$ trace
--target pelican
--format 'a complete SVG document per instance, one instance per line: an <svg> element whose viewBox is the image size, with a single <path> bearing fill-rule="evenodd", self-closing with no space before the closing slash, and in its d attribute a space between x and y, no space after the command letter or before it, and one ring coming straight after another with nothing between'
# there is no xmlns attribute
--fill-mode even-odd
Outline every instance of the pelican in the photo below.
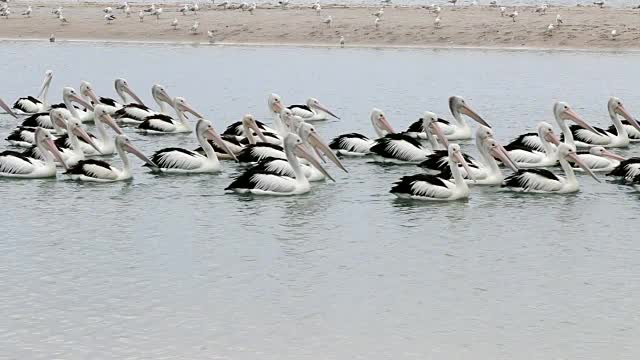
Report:
<svg viewBox="0 0 640 360"><path fill-rule="evenodd" d="M115 79L114 86L117 94L122 100L122 104L111 98L101 97L98 98L91 84L86 81L81 81L80 91L81 95L87 100L90 100L94 105L98 104L102 104L109 115L114 116L117 111L121 109L126 105L135 104L134 106L141 105L146 108L141 100L128 86L128 84L125 79Z"/></svg>
<svg viewBox="0 0 640 360"><path fill-rule="evenodd" d="M123 93L130 94L137 103L128 103L114 113L115 119L122 124L139 125L149 116L168 113L169 106L173 101L163 86L156 84L153 85L151 91L153 99L158 105L160 109L159 112L157 112L144 105L142 102L129 87L124 79L121 79L124 83Z"/></svg>
<svg viewBox="0 0 640 360"><path fill-rule="evenodd" d="M66 165L54 143L51 135L46 129L38 128L35 133L35 143L39 150L44 155L45 161L28 157L18 152L12 151L8 151L0 152L0 176L4 177L23 178L35 178L56 177L56 169L55 158L66 168Z"/></svg>
<svg viewBox="0 0 640 360"><path fill-rule="evenodd" d="M448 147L448 162L454 181L433 175L425 174L420 174L409 176L405 176L395 182L390 192L399 198L404 199L443 201L457 200L468 198L469 194L469 188L458 167L458 163L466 169L468 174L473 174L470 170L468 165L461 153L459 145L451 143Z"/></svg>
<svg viewBox="0 0 640 360"><path fill-rule="evenodd" d="M594 128L599 132L592 132L575 125L570 127L572 133L577 147L603 146L610 147L627 147L630 142L626 127L622 123L618 115L623 116L627 121L636 131L640 132L640 126L625 108L621 100L615 97L610 97L607 108L611 120L614 128L610 128L606 131L598 128Z"/></svg>
<svg viewBox="0 0 640 360"><path fill-rule="evenodd" d="M371 154L370 148L376 143L376 141L358 133L348 133L336 137L330 142L329 147L334 150L341 156L363 156ZM388 134L395 133L382 110L375 108L371 111L370 117L371 123L378 138L382 138Z"/></svg>
<svg viewBox="0 0 640 360"><path fill-rule="evenodd" d="M149 116L137 127L138 131L147 134L158 134L181 133L187 133L192 131L192 130L183 113L188 112L198 118L203 118L200 114L194 110L192 106L188 104L184 98L180 97L177 97L171 102L177 116L177 121L166 115L158 114Z"/></svg>
<svg viewBox="0 0 640 360"><path fill-rule="evenodd" d="M553 108L554 117L562 133L564 143L575 146L573 135L566 121L572 121L584 128L589 130L594 133L598 133L598 131L581 118L566 102L555 102ZM506 146L507 149L511 146L516 146L533 150L541 151L545 150L537 133L526 133L518 137Z"/></svg>
<svg viewBox="0 0 640 360"><path fill-rule="evenodd" d="M205 155L192 151L181 148L170 147L155 152L151 158L152 162L157 165L151 167L155 171L169 173L217 173L223 169L214 150L207 140L212 140L230 156L235 159L235 155L226 145L218 134L214 129L210 121L203 119L199 119L196 125L196 137L202 148Z"/></svg>
<svg viewBox="0 0 640 360"><path fill-rule="evenodd" d="M225 136L234 136L239 137L243 139L247 137L248 131L253 126L246 126L245 122L249 120L248 117L249 115L253 121L252 121L260 130L266 137L268 132L274 136L276 136L277 131L274 129L269 127L262 122L258 121L252 115L246 114L242 120L234 122L228 126L222 134L224 139ZM262 140L270 142L270 141L266 139ZM278 142L282 142L279 139Z"/></svg>
<svg viewBox="0 0 640 360"><path fill-rule="evenodd" d="M370 150L374 155L376 160L382 162L406 164L420 162L426 160L428 155L432 154L432 151L426 148L419 142L413 138L404 134L396 133L391 133L377 140ZM430 112L425 112L423 119L425 126L432 130L440 140L447 146L447 139L440 127L435 114Z"/></svg>
<svg viewBox="0 0 640 360"><path fill-rule="evenodd" d="M306 101L306 105L292 105L287 107L290 109L294 115L299 116L305 121L310 122L316 121L327 120L329 116L337 119L341 119L329 110L326 106L322 105L316 98L310 98Z"/></svg>
<svg viewBox="0 0 640 360"><path fill-rule="evenodd" d="M303 122L298 125L297 133L300 137L304 145L312 148L328 157L335 164L341 169L347 173L346 169L325 143L312 125ZM285 158L267 158L260 161L251 167L249 171L254 171L282 176L295 177L295 172L291 165ZM325 175L314 167L307 165L301 165L304 175L311 181L322 181L326 179Z"/></svg>
<svg viewBox="0 0 640 360"><path fill-rule="evenodd" d="M134 154L151 167L157 166L150 160L139 150L135 147L125 135L117 135L115 141L115 146L123 164L123 169L119 169L114 167L105 161L92 159L79 161L76 165L71 167L64 173L74 180L96 182L112 182L131 179L132 178L130 162L126 154L128 152Z"/></svg>
<svg viewBox="0 0 640 360"><path fill-rule="evenodd" d="M626 181L630 181L637 177L640 173L640 157L632 157L625 160L620 161L619 165L617 166L608 173L607 176L619 177Z"/></svg>
<svg viewBox="0 0 640 360"><path fill-rule="evenodd" d="M75 165L80 161L86 159L78 137L80 137L95 150L99 152L98 148L89 134L82 128L82 124L78 119L70 117L69 113L61 109L53 109L51 112L52 121L58 122L59 126L66 126L67 132L67 139L61 138L56 139L54 142L67 166L71 166Z"/></svg>
<svg viewBox="0 0 640 360"><path fill-rule="evenodd" d="M440 119L439 121L442 131L449 140L466 140L472 138L472 129L462 117L462 115L466 115L477 122L489 128L491 128L471 107L467 105L465 100L461 97L457 96L453 96L449 98L449 107L456 123L451 123L445 120Z"/></svg>
<svg viewBox="0 0 640 360"><path fill-rule="evenodd" d="M257 142L254 139L255 136L259 137L261 141L277 145L281 144L281 139L273 133L265 132L266 126L262 123L256 120L252 114L245 114L239 124L239 129L234 123L227 128L221 137L223 142L234 155L227 154L225 150L216 144L215 142L209 141L209 143L213 148L220 159L228 159L235 158L235 154L241 153L247 145L255 144ZM199 153L204 154L204 148L200 147L194 150Z"/></svg>
<svg viewBox="0 0 640 360"><path fill-rule="evenodd" d="M597 181L600 181L586 164L577 156L575 146L561 142L557 149L560 165L565 173L565 177L558 176L546 169L532 169L520 170L506 178L502 186L512 191L525 192L548 193L570 193L579 191L579 185L573 169L568 160L574 162Z"/></svg>
<svg viewBox="0 0 640 360"><path fill-rule="evenodd" d="M271 174L262 173L257 171L247 171L234 180L225 190L243 194L248 193L258 195L277 195L282 196L303 194L310 191L310 184L301 167L296 154L306 159L327 178L334 180L313 156L306 150L300 137L296 134L290 133L284 138L284 149L287 159L294 171L295 177L282 176Z"/></svg>
<svg viewBox="0 0 640 360"><path fill-rule="evenodd" d="M284 124L281 117L281 113L285 110L292 111L285 108L283 104L280 96L272 93L268 98L268 104L269 110L273 116L273 124L274 128L279 135L283 137L288 134L288 130Z"/></svg>
<svg viewBox="0 0 640 360"><path fill-rule="evenodd" d="M625 158L610 151L601 146L597 146L589 149L589 152L579 152L577 156L579 157L586 166L594 172L612 172ZM574 170L578 171L582 171L582 169L574 165Z"/></svg>
<svg viewBox="0 0 640 360"><path fill-rule="evenodd" d="M552 126L545 122L539 122L537 129L537 135L543 149L543 151L533 150L526 146L521 146L520 143L513 142L505 147L511 159L515 162L518 167L525 168L547 167L554 166L558 163L558 159L556 151L556 146L560 143L560 139L555 133Z"/></svg>
<svg viewBox="0 0 640 360"><path fill-rule="evenodd" d="M13 109L19 110L23 113L32 114L41 112L48 111L49 107L47 100L48 91L53 77L53 71L48 69L45 73L45 77L37 96L36 97L30 96L18 98L13 105Z"/></svg>

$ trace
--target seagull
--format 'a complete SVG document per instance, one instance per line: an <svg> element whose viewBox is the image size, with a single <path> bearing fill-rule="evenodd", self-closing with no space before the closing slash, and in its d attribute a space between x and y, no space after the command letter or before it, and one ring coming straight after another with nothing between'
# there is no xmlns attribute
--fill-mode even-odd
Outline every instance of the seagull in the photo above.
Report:
<svg viewBox="0 0 640 360"><path fill-rule="evenodd" d="M508 13L508 17L512 18L513 22L515 22L517 17L518 17L518 13L517 10L514 10L514 12L509 14Z"/></svg>
<svg viewBox="0 0 640 360"><path fill-rule="evenodd" d="M436 28L440 28L440 23L441 21L439 15L434 21L434 27Z"/></svg>
<svg viewBox="0 0 640 360"><path fill-rule="evenodd" d="M51 42L52 43L56 41L55 36L53 33L51 35L50 33L49 42Z"/></svg>
<svg viewBox="0 0 640 360"><path fill-rule="evenodd" d="M379 18L375 18L374 22L376 29L380 27L379 26L381 19Z"/></svg>
<svg viewBox="0 0 640 360"><path fill-rule="evenodd" d="M207 36L209 41L209 43L214 43L214 32L212 30L208 30L207 32Z"/></svg>
<svg viewBox="0 0 640 360"><path fill-rule="evenodd" d="M392 2L392 0L381 0L381 3L384 5L390 5Z"/></svg>
<svg viewBox="0 0 640 360"><path fill-rule="evenodd" d="M556 26L558 26L559 27L562 23L563 25L563 20L561 15L559 14L557 14L556 19Z"/></svg>
<svg viewBox="0 0 640 360"><path fill-rule="evenodd" d="M26 16L30 18L32 13L32 8L31 6L27 6L29 7L20 15Z"/></svg>
<svg viewBox="0 0 640 360"><path fill-rule="evenodd" d="M144 21L144 17L145 15L143 10L140 10L139 15L138 13L139 19L139 21L142 22Z"/></svg>
<svg viewBox="0 0 640 360"><path fill-rule="evenodd" d="M471 4L473 6L477 6L478 5L478 1L474 0L473 0Z"/></svg>
<svg viewBox="0 0 640 360"><path fill-rule="evenodd" d="M103 9L103 12L107 14L111 14L113 10L111 7L107 7Z"/></svg>
<svg viewBox="0 0 640 360"><path fill-rule="evenodd" d="M52 13L52 14L56 15L56 17L62 14L63 9L61 6L59 7L58 8L53 10Z"/></svg>
<svg viewBox="0 0 640 360"><path fill-rule="evenodd" d="M438 7L437 4L433 9L433 11L438 17L441 12L441 9L439 5Z"/></svg>
<svg viewBox="0 0 640 360"><path fill-rule="evenodd" d="M130 17L131 13L131 8L127 5L124 10L124 14L125 13L127 18Z"/></svg>
<svg viewBox="0 0 640 360"><path fill-rule="evenodd" d="M536 8L535 12L540 14L541 15L547 14L546 13L546 9L547 11L548 5L546 4L542 4L542 5L537 8Z"/></svg>
<svg viewBox="0 0 640 360"><path fill-rule="evenodd" d="M455 6L457 2L457 0L447 0L447 1Z"/></svg>
<svg viewBox="0 0 640 360"><path fill-rule="evenodd" d="M490 0L489 6L492 7L497 7L497 2L496 0L492 0L491 2Z"/></svg>
<svg viewBox="0 0 640 360"><path fill-rule="evenodd" d="M601 8L603 8L605 3L603 2L605 1L600 0L598 1L594 1L593 4L599 6Z"/></svg>
<svg viewBox="0 0 640 360"><path fill-rule="evenodd" d="M382 8L380 8L377 12L372 14L374 16L378 18L381 18L384 14L384 9Z"/></svg>
<svg viewBox="0 0 640 360"><path fill-rule="evenodd" d="M199 5L196 3L195 3L189 7L189 11L192 11L193 12L195 16L197 16L197 12L199 9Z"/></svg>
<svg viewBox="0 0 640 360"><path fill-rule="evenodd" d="M282 9L286 9L286 8L289 4L289 0L281 0L279 1L278 2L278 3L281 7Z"/></svg>
<svg viewBox="0 0 640 360"><path fill-rule="evenodd" d="M315 11L317 16L320 16L321 14L321 7L319 3L315 3L312 7Z"/></svg>
<svg viewBox="0 0 640 360"><path fill-rule="evenodd" d="M345 43L345 39L344 36L341 36L340 39L340 44L341 48L344 48Z"/></svg>
<svg viewBox="0 0 640 360"><path fill-rule="evenodd" d="M115 15L111 14L106 14L104 17L105 21L106 19L107 24L112 24L110 23L116 19Z"/></svg>
<svg viewBox="0 0 640 360"><path fill-rule="evenodd" d="M190 29L190 32L195 35L196 34L197 34L199 26L199 22L197 21L196 20Z"/></svg>
<svg viewBox="0 0 640 360"><path fill-rule="evenodd" d="M227 8L229 5L229 1L225 1L217 5L219 7L223 7L223 9L227 9Z"/></svg>
<svg viewBox="0 0 640 360"><path fill-rule="evenodd" d="M506 8L507 7L500 7L500 10L501 16L505 16Z"/></svg>
<svg viewBox="0 0 640 360"><path fill-rule="evenodd" d="M551 36L554 29L554 28L553 24L549 24L547 28L546 33L547 35Z"/></svg>
<svg viewBox="0 0 640 360"><path fill-rule="evenodd" d="M117 10L122 10L124 13L124 10L128 7L129 7L128 3L125 1L123 4L116 7Z"/></svg>
<svg viewBox="0 0 640 360"><path fill-rule="evenodd" d="M162 15L163 10L162 8L158 8L154 10L151 14L151 15L155 15L156 17L156 21L158 21L160 17L161 13Z"/></svg>
<svg viewBox="0 0 640 360"><path fill-rule="evenodd" d="M150 13L155 12L156 9L155 4L150 4L152 5L148 8L143 10L145 11L143 12L148 12Z"/></svg>
<svg viewBox="0 0 640 360"><path fill-rule="evenodd" d="M184 4L178 11L182 13L182 15L187 15L185 14L189 11L189 7L188 4Z"/></svg>
<svg viewBox="0 0 640 360"><path fill-rule="evenodd" d="M58 17L58 19L62 25L69 23L69 21L61 14L59 14Z"/></svg>
<svg viewBox="0 0 640 360"><path fill-rule="evenodd" d="M9 8L7 7L3 9L0 12L0 17L5 17L7 20L10 14L11 13Z"/></svg>
<svg viewBox="0 0 640 360"><path fill-rule="evenodd" d="M248 10L252 16L253 14L254 16L253 10L254 12L257 8L257 4L255 2L251 4Z"/></svg>
<svg viewBox="0 0 640 360"><path fill-rule="evenodd" d="M616 37L620 35L617 31L616 29L615 29L611 31L611 36L612 40L615 40Z"/></svg>
<svg viewBox="0 0 640 360"><path fill-rule="evenodd" d="M174 30L176 30L178 25L178 19L176 18L175 17L171 24L171 26L172 26Z"/></svg>
<svg viewBox="0 0 640 360"><path fill-rule="evenodd" d="M332 21L332 16L329 15L323 22L325 25L326 23L328 27L331 27L332 22L333 20Z"/></svg>
<svg viewBox="0 0 640 360"><path fill-rule="evenodd" d="M243 11L246 11L248 9L249 5L248 3L244 2L242 3L241 3L239 8Z"/></svg>

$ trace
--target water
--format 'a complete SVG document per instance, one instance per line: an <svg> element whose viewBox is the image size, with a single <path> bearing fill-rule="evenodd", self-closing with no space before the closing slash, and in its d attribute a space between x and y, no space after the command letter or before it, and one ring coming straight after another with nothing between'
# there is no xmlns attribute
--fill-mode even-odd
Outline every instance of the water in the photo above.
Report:
<svg viewBox="0 0 640 360"><path fill-rule="evenodd" d="M136 166L133 181L113 184L83 184L61 180L0 181L0 195L5 209L0 214L0 319L0 358L31 359L65 358L300 359L569 359L638 358L638 312L640 259L635 241L640 198L631 188L581 177L582 192L571 195L516 195L489 188L474 188L469 202L432 204L398 201L387 192L400 176L419 172L414 166L381 166L358 159L345 161L349 175L330 169L339 182L316 184L310 194L291 198L250 198L224 194L223 190L240 168L229 163L221 176L155 176ZM161 81L171 94L184 96L196 109L209 116L219 130L248 111L265 120L267 94L275 90L289 103L314 95L344 118L316 126L326 139L349 130L371 134L368 112L374 106L384 109L395 127L404 128L426 109L446 114L446 97L460 93L496 128L498 139L506 140L550 118L552 101L567 100L589 121L607 126L606 100L612 93L623 99L631 112L640 112L640 95L637 91L637 54L515 52L458 50L397 50L135 46L116 45L3 43L4 74L2 96L8 100L35 91L46 68L55 69L54 89L89 79L100 94L112 95L112 79L121 75L146 99L152 82ZM131 133L133 142L148 153L166 146L194 147L192 135L145 137ZM2 116L0 136L5 137L17 121ZM472 144L464 144L466 151L475 152Z"/></svg>

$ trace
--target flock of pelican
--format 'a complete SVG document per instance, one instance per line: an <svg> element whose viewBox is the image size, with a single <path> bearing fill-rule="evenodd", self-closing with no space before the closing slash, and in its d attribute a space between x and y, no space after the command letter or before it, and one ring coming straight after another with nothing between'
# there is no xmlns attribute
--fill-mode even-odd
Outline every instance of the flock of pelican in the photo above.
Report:
<svg viewBox="0 0 640 360"><path fill-rule="evenodd" d="M601 172L640 187L640 158L624 158L610 149L626 147L640 141L640 125L618 98L610 97L607 108L612 124L607 130L591 126L565 102L554 103L553 116L561 133L545 122L539 123L535 132L523 134L504 146L496 140L493 128L460 96L451 96L448 101L452 120L444 120L428 110L404 131L396 131L381 109L372 109L370 118L375 137L354 133L339 135L327 143L311 123L339 117L316 99L310 98L305 104L286 106L279 95L270 94L266 102L272 118L271 127L247 114L220 134L208 120L182 97L172 97L162 85L154 84L150 90L156 106L146 105L123 78L115 79L114 86L119 100L98 96L90 83L82 80L78 91L70 87L62 88L62 103L50 105L47 99L54 72L48 70L38 93L17 99L11 107L0 99L0 105L7 113L21 121L5 139L14 149L0 152L0 177L23 178L57 177L60 168L64 177L78 181L111 182L132 178L132 165L127 154L137 156L150 171L173 174L218 173L223 171L223 161L236 161L247 165L243 172L224 189L229 192L263 195L294 195L308 192L313 182L334 180L325 167L327 159L340 169L347 172L340 158L369 158L374 162L416 165L421 169L419 173L402 177L392 185L390 192L400 198L423 200L454 200L468 198L471 186L499 186L508 191L552 193L568 193L580 190L576 172L584 172L600 182L595 174ZM144 135L165 135L194 132L198 148L171 147L159 149L149 156L140 151L124 133L126 128ZM464 141L474 138L479 154L477 160L465 153L455 141ZM116 154L122 159L120 167L107 161L105 157ZM466 119L471 119L479 125L474 131ZM85 129L85 123L93 124L94 134ZM563 171L562 176L550 171L557 166ZM189 121L186 113L198 119L195 124ZM513 172L505 176L505 167Z"/></svg>

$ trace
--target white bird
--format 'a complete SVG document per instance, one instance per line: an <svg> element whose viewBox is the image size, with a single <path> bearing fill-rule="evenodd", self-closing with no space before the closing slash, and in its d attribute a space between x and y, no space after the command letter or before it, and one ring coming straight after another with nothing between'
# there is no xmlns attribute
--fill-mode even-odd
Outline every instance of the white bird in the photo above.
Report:
<svg viewBox="0 0 640 360"><path fill-rule="evenodd" d="M440 26L441 20L439 16L434 20L434 27L436 28L440 28Z"/></svg>
<svg viewBox="0 0 640 360"><path fill-rule="evenodd" d="M50 42L52 43L55 42L56 38L55 40L55 36L52 32L52 34L50 34L49 41Z"/></svg>
<svg viewBox="0 0 640 360"><path fill-rule="evenodd" d="M279 195L283 196L304 194L310 191L311 186L301 166L296 154L304 158L326 177L333 180L333 179L317 160L307 150L303 143L302 139L294 133L289 133L284 140L284 150L288 161L294 173L294 177L276 175L262 172L249 170L241 175L232 182L225 190L242 194L267 195Z"/></svg>
<svg viewBox="0 0 640 360"><path fill-rule="evenodd" d="M120 87L122 88L122 93L126 93L132 97L133 102L129 101L124 101L127 104L113 114L119 123L139 126L148 117L162 114L166 116L168 112L173 105L173 100L168 94L163 86L156 84L153 85L151 90L152 96L154 100L160 108L158 112L155 111L146 106L128 85L125 79L118 79L116 82L120 81L120 84L116 84L116 88ZM169 116L167 117L168 122L174 120ZM121 92L117 90L119 94L121 94Z"/></svg>
<svg viewBox="0 0 640 360"><path fill-rule="evenodd" d="M624 181L632 181L636 182L638 175L640 175L640 157L633 157L621 161L618 166L617 166L606 175L611 176L618 177Z"/></svg>
<svg viewBox="0 0 640 360"><path fill-rule="evenodd" d="M569 162L571 161L579 166L597 181L601 182L581 159L577 156L575 147L569 144L561 143L557 149L560 165L565 173L565 177L558 176L546 169L530 169L520 170L516 173L507 177L502 186L513 191L524 192L547 193L570 193L579 191L579 185L573 169Z"/></svg>
<svg viewBox="0 0 640 360"><path fill-rule="evenodd" d="M320 16L321 15L321 11L322 9L320 4L319 3L315 3L317 4L314 4L312 8L315 10L317 16Z"/></svg>
<svg viewBox="0 0 640 360"><path fill-rule="evenodd" d="M61 24L63 25L69 23L68 19L66 18L61 14L59 16L58 14L58 19Z"/></svg>
<svg viewBox="0 0 640 360"><path fill-rule="evenodd" d="M63 9L61 6L57 8L53 10L52 9L52 14L53 14L57 17L62 14L63 10Z"/></svg>
<svg viewBox="0 0 640 360"><path fill-rule="evenodd" d="M345 39L344 36L341 36L339 41L340 43L341 48L344 48L345 43Z"/></svg>
<svg viewBox="0 0 640 360"><path fill-rule="evenodd" d="M324 19L323 23L326 24L327 24L328 27L331 27L332 23L333 20L331 15L328 15L330 16L326 16L328 17Z"/></svg>
<svg viewBox="0 0 640 360"><path fill-rule="evenodd" d="M254 1L254 3L252 3L248 9L248 10L251 15L255 15L254 14L253 12L257 9L257 5Z"/></svg>
<svg viewBox="0 0 640 360"><path fill-rule="evenodd" d="M515 9L512 13L508 14L508 17L512 18L513 22L515 22L517 17L518 17L518 11L516 10Z"/></svg>
<svg viewBox="0 0 640 360"><path fill-rule="evenodd" d="M593 4L600 7L601 8L603 8L605 3L604 1L600 0L598 1L594 1Z"/></svg>
<svg viewBox="0 0 640 360"><path fill-rule="evenodd" d="M561 15L559 14L557 14L556 19L556 26L559 27L563 24L563 19Z"/></svg>
<svg viewBox="0 0 640 360"><path fill-rule="evenodd" d="M197 22L196 20L190 29L190 32L195 35L196 34L198 33L199 24L198 20Z"/></svg>
<svg viewBox="0 0 640 360"><path fill-rule="evenodd" d="M174 30L176 30L178 25L178 19L176 18L175 17L171 24L171 26L172 26Z"/></svg>
<svg viewBox="0 0 640 360"><path fill-rule="evenodd" d="M71 179L76 180L92 182L110 182L126 180L132 178L131 169L131 164L126 154L127 152L135 155L152 167L157 166L131 143L129 139L124 135L117 135L115 141L115 148L121 159L123 165L123 169L119 169L102 160L91 159L79 161L76 165L69 168L64 174L69 176Z"/></svg>
<svg viewBox="0 0 640 360"><path fill-rule="evenodd" d="M381 8L376 12L372 14L372 15L378 18L381 18L384 14L384 10L385 9Z"/></svg>
<svg viewBox="0 0 640 360"><path fill-rule="evenodd" d="M340 119L341 118L327 108L328 107L320 103L317 99L313 98L308 98L305 104L303 105L296 104L286 107L291 110L294 115L301 117L303 121L308 122L320 121L329 119L330 116L336 119Z"/></svg>
<svg viewBox="0 0 640 360"><path fill-rule="evenodd" d="M127 18L130 17L131 13L131 8L127 5L124 10L124 12Z"/></svg>
<svg viewBox="0 0 640 360"><path fill-rule="evenodd" d="M29 17L31 17L32 11L32 7L29 5L28 7L21 15Z"/></svg>
<svg viewBox="0 0 640 360"><path fill-rule="evenodd" d="M517 142L509 143L505 148L509 156L519 168L534 168L555 166L558 161L556 146L560 144L560 139L555 133L552 126L545 122L540 122L537 127L537 135L542 148L541 150L535 150L526 146L522 146Z"/></svg>
<svg viewBox="0 0 640 360"><path fill-rule="evenodd" d="M137 130L142 133L149 134L160 134L183 133L191 132L192 130L184 115L185 111L193 115L197 118L202 118L204 117L194 110L192 106L188 104L184 98L180 97L175 97L171 104L177 116L177 120L172 119L171 117L163 114L157 114L146 117L144 121L138 125Z"/></svg>
<svg viewBox="0 0 640 360"><path fill-rule="evenodd" d="M152 13L151 11L151 15L155 15L156 17L156 21L158 21L160 17L161 13L162 15L163 9L161 8L156 8Z"/></svg>
<svg viewBox="0 0 640 360"><path fill-rule="evenodd" d="M570 127L572 135L575 140L574 145L579 148L591 147L595 145L609 147L627 147L630 143L627 127L623 124L618 116L619 115L626 119L627 125L631 125L636 131L640 131L640 125L630 113L626 109L620 99L616 97L610 97L607 104L607 108L609 116L614 125L607 130L595 128L598 132L593 132L576 125Z"/></svg>
<svg viewBox="0 0 640 360"><path fill-rule="evenodd" d="M144 20L145 15L143 10L140 10L139 15L138 13L139 19L139 21L141 22L145 21Z"/></svg>
<svg viewBox="0 0 640 360"><path fill-rule="evenodd" d="M547 10L548 6L547 4L543 4L536 8L535 12L540 14L541 15L545 15Z"/></svg>
<svg viewBox="0 0 640 360"><path fill-rule="evenodd" d="M214 32L212 30L208 30L207 33L207 35L209 43L214 43L215 39L214 36Z"/></svg>
<svg viewBox="0 0 640 360"><path fill-rule="evenodd" d="M625 158L608 150L601 146L600 146L590 148L588 152L579 152L577 156L579 157L586 166L594 172L612 172ZM576 167L574 163L574 170L579 171L583 171L581 167Z"/></svg>
<svg viewBox="0 0 640 360"><path fill-rule="evenodd" d="M381 19L379 18L375 18L374 22L376 29L379 28L380 23Z"/></svg>
<svg viewBox="0 0 640 360"><path fill-rule="evenodd" d="M32 114L41 112L48 111L49 107L48 99L48 93L53 76L53 71L48 69L45 73L45 76L41 86L36 96L27 96L18 98L14 103L12 107L14 109L24 113Z"/></svg>
<svg viewBox="0 0 640 360"><path fill-rule="evenodd" d="M342 156L365 156L371 154L370 148L377 142L364 135L357 133L348 133L337 136L330 142L329 147L337 152L336 153ZM382 138L388 134L395 133L393 128L388 121L383 111L374 107L371 112L370 116L370 120L376 134L377 138Z"/></svg>
<svg viewBox="0 0 640 360"><path fill-rule="evenodd" d="M481 116L476 113L466 102L461 96L451 96L449 99L449 107L454 119L453 123L440 119L438 119L440 127L449 140L463 140L472 138L472 131L470 126L461 116L465 115L482 125L491 128L491 126L484 121Z"/></svg>
<svg viewBox="0 0 640 360"><path fill-rule="evenodd" d="M103 9L103 12L107 14L111 14L113 10L111 7L107 7Z"/></svg>
<svg viewBox="0 0 640 360"><path fill-rule="evenodd" d="M618 30L614 29L611 32L611 39L613 40L620 35L617 31Z"/></svg>
<svg viewBox="0 0 640 360"><path fill-rule="evenodd" d="M11 13L10 9L8 8L6 8L1 11L0 12L0 17L5 17L5 19L9 19L8 18Z"/></svg>
<svg viewBox="0 0 640 360"><path fill-rule="evenodd" d="M124 13L124 10L128 7L129 7L128 3L125 1L123 4L116 6L117 11L118 10L122 10Z"/></svg>
<svg viewBox="0 0 640 360"><path fill-rule="evenodd" d="M432 8L432 12L438 16L441 12L441 7L437 5Z"/></svg>
<svg viewBox="0 0 640 360"><path fill-rule="evenodd" d="M34 158L28 157L19 152L11 151L6 151L0 152L0 177L27 178L43 178L56 176L56 168L55 159L66 168L63 158L53 141L53 137L46 129L37 128L34 135L36 146L45 159L44 161Z"/></svg>
<svg viewBox="0 0 640 360"><path fill-rule="evenodd" d="M155 4L151 4L151 6L146 9L142 10L145 12L153 13L156 9L156 8Z"/></svg>
<svg viewBox="0 0 640 360"><path fill-rule="evenodd" d="M392 2L392 0L381 0L381 3L384 5L390 5Z"/></svg>
<svg viewBox="0 0 640 360"><path fill-rule="evenodd" d="M53 109L50 115L53 122L57 123L58 126L66 127L67 132L65 136L57 139L54 142L60 152L64 162L68 166L76 165L80 161L85 159L85 154L78 137L82 138L85 143L90 145L95 151L100 151L89 134L82 128L82 123L77 119L70 116L69 112L62 109Z"/></svg>
<svg viewBox="0 0 640 360"><path fill-rule="evenodd" d="M500 10L499 8L501 16L504 17L506 12L506 7L500 7Z"/></svg>
<svg viewBox="0 0 640 360"><path fill-rule="evenodd" d="M286 9L289 4L289 0L282 0L278 1L278 3L281 7L282 9Z"/></svg>
<svg viewBox="0 0 640 360"><path fill-rule="evenodd" d="M217 5L217 7L223 7L223 9L227 9L227 8L229 5L229 1L223 1L223 2Z"/></svg>
<svg viewBox="0 0 640 360"><path fill-rule="evenodd" d="M182 13L183 16L185 16L189 10L189 6L188 4L184 4L178 11Z"/></svg>
<svg viewBox="0 0 640 360"><path fill-rule="evenodd" d="M545 32L548 36L551 36L554 29L554 28L553 24L549 24Z"/></svg>
<svg viewBox="0 0 640 360"><path fill-rule="evenodd" d="M189 11L193 12L195 17L196 15L197 17L197 12L199 11L199 7L198 3L194 3L189 7Z"/></svg>
<svg viewBox="0 0 640 360"><path fill-rule="evenodd" d="M105 21L106 19L107 24L112 24L110 23L116 19L116 18L114 14L106 14L104 17Z"/></svg>
<svg viewBox="0 0 640 360"><path fill-rule="evenodd" d="M409 176L405 176L395 182L390 192L399 198L404 199L442 201L447 201L463 199L469 197L469 188L458 167L459 163L468 173L472 174L466 161L461 153L460 146L456 144L452 144L448 146L448 164L454 180L450 182L449 178L443 178L438 176L425 174L420 174Z"/></svg>
<svg viewBox="0 0 640 360"><path fill-rule="evenodd" d="M457 0L447 0L448 2L455 6L457 2Z"/></svg>
<svg viewBox="0 0 640 360"><path fill-rule="evenodd" d="M200 145L204 155L198 152L181 148L171 147L156 151L151 157L152 162L158 166L152 168L153 171L168 173L216 173L221 172L222 168L214 149L208 140L212 141L234 159L236 159L234 154L214 129L210 121L203 119L199 119L196 125L196 138Z"/></svg>

